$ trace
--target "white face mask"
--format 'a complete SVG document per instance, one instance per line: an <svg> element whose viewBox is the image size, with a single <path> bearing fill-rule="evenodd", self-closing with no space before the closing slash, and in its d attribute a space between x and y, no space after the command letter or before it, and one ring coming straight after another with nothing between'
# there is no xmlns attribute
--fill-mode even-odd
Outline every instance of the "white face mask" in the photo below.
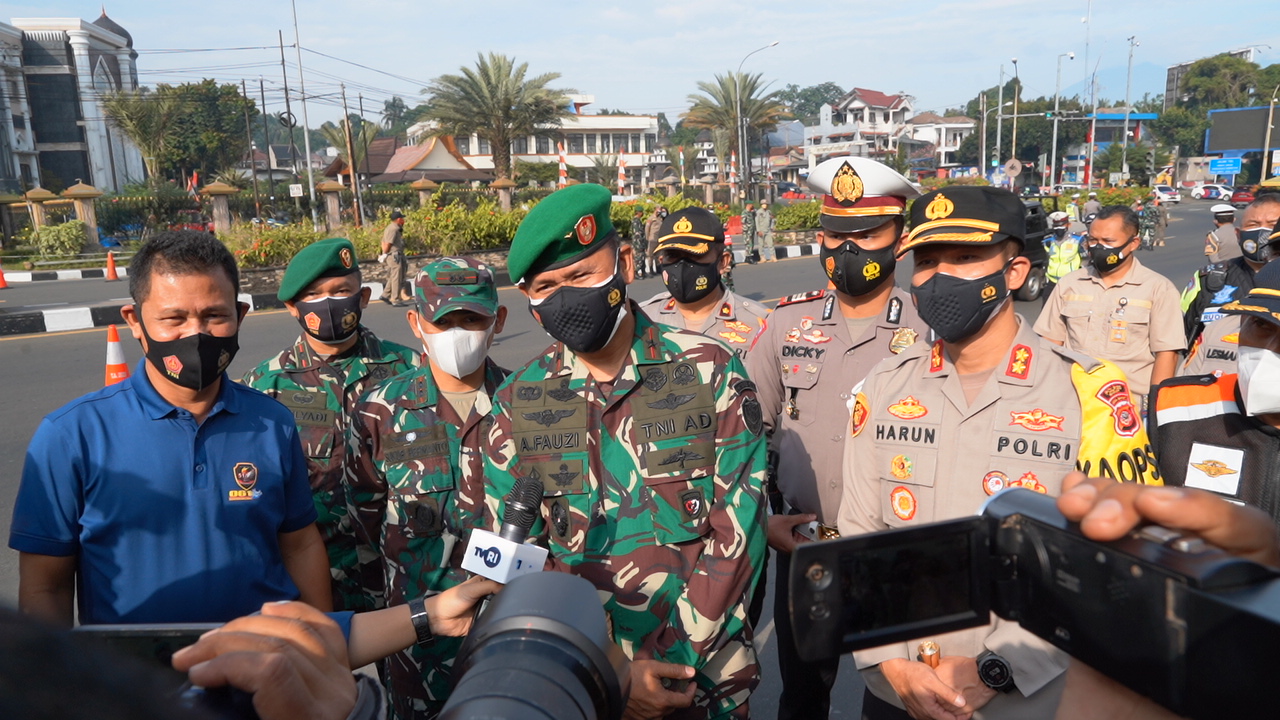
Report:
<svg viewBox="0 0 1280 720"><path fill-rule="evenodd" d="M1270 350L1241 345L1238 350L1237 361L1240 393L1244 402L1246 414L1252 416L1274 413L1280 413L1280 355Z"/></svg>
<svg viewBox="0 0 1280 720"><path fill-rule="evenodd" d="M440 333L429 334L424 331L422 335L423 347L427 354L441 370L456 378L463 378L480 368L486 359L496 323L492 323L487 329L474 331L455 327Z"/></svg>

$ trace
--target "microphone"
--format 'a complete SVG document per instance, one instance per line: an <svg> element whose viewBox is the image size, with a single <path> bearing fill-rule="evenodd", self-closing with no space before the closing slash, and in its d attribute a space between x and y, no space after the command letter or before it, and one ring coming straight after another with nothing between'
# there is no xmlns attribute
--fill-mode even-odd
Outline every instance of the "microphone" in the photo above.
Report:
<svg viewBox="0 0 1280 720"><path fill-rule="evenodd" d="M540 477L536 473L519 479L505 500L506 504L502 523L498 533L477 529L472 530L462 565L464 570L504 584L519 576L543 570L548 553L546 548L524 542L538 516L544 490Z"/></svg>

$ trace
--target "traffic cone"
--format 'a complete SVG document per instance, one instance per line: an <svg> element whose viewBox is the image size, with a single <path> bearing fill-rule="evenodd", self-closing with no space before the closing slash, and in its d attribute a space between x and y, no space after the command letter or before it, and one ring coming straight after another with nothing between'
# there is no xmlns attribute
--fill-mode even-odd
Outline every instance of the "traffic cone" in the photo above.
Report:
<svg viewBox="0 0 1280 720"><path fill-rule="evenodd" d="M0 266L0 289L6 289L9 287L6 281L4 275L3 268L4 267Z"/></svg>
<svg viewBox="0 0 1280 720"><path fill-rule="evenodd" d="M118 281L119 279L113 251L108 251L107 256L106 281ZM127 378L127 372L125 376Z"/></svg>
<svg viewBox="0 0 1280 720"><path fill-rule="evenodd" d="M130 374L116 326L109 324L107 336L107 347L105 373L105 386L109 386L123 381L129 378Z"/></svg>

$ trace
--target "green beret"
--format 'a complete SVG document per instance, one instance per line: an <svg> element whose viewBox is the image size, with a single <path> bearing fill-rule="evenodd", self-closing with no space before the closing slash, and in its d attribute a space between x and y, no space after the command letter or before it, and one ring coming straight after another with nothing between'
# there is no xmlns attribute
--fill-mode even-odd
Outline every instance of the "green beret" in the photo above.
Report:
<svg viewBox="0 0 1280 720"><path fill-rule="evenodd" d="M309 285L318 278L343 276L360 271L354 247L350 240L343 238L329 238L315 242L299 251L288 264L283 277L276 297L282 301L292 301Z"/></svg>
<svg viewBox="0 0 1280 720"><path fill-rule="evenodd" d="M612 195L610 190L598 184L579 184L560 189L539 202L522 221L514 237L508 257L508 275L518 283L524 282L531 274L572 264L591 253L615 234L609 213Z"/></svg>

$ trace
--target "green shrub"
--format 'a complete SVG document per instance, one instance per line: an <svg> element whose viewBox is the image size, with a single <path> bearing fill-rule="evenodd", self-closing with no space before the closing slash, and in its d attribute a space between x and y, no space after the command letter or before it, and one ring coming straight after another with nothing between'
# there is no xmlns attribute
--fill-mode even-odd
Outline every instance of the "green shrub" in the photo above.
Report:
<svg viewBox="0 0 1280 720"><path fill-rule="evenodd" d="M805 202L798 202L787 205L774 205L775 230L779 231L794 230L805 230L819 227L819 215L820 203L816 201L809 201Z"/></svg>
<svg viewBox="0 0 1280 720"><path fill-rule="evenodd" d="M45 258L73 255L78 254L84 246L86 241L86 228L84 222L77 220L72 220L58 225L46 225L34 233L32 240L40 255Z"/></svg>

